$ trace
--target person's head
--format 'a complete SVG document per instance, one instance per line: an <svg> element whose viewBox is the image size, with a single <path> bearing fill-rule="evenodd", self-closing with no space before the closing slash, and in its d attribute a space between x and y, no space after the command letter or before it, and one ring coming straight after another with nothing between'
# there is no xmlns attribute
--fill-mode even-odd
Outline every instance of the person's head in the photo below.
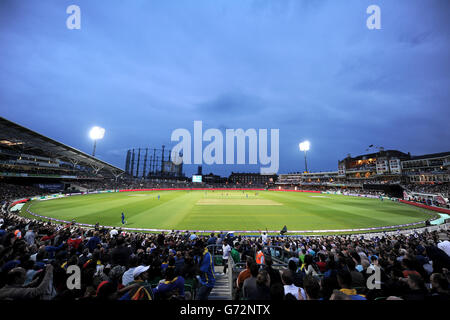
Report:
<svg viewBox="0 0 450 320"><path fill-rule="evenodd" d="M426 288L423 280L421 276L416 274L409 274L407 281L408 284L411 290L426 290Z"/></svg>
<svg viewBox="0 0 450 320"><path fill-rule="evenodd" d="M370 258L372 264L374 265L378 265L379 263L378 257L374 255L373 254Z"/></svg>
<svg viewBox="0 0 450 320"><path fill-rule="evenodd" d="M361 262L361 264L364 270L365 270L370 266L370 262L366 259L362 259Z"/></svg>
<svg viewBox="0 0 450 320"><path fill-rule="evenodd" d="M122 236L118 236L116 242L117 246L122 246L125 242L124 238Z"/></svg>
<svg viewBox="0 0 450 320"><path fill-rule="evenodd" d="M284 270L281 278L284 285L292 285L294 280L293 273L291 270Z"/></svg>
<svg viewBox="0 0 450 320"><path fill-rule="evenodd" d="M352 251L350 255L351 255L352 259L354 260L356 264L360 264L361 262L361 257L356 251Z"/></svg>
<svg viewBox="0 0 450 320"><path fill-rule="evenodd" d="M24 268L20 267L16 267L9 271L7 275L7 284L10 285L21 285L25 282L26 278L26 272Z"/></svg>
<svg viewBox="0 0 450 320"><path fill-rule="evenodd" d="M250 272L252 277L257 277L259 270L259 265L255 263L253 263L250 267Z"/></svg>
<svg viewBox="0 0 450 320"><path fill-rule="evenodd" d="M408 258L404 258L403 260L402 258L402 265L405 269L409 270L413 270L414 269L414 265L412 260Z"/></svg>
<svg viewBox="0 0 450 320"><path fill-rule="evenodd" d="M148 279L148 272L149 266L137 266L133 272L134 281L135 280L140 280L144 281Z"/></svg>
<svg viewBox="0 0 450 320"><path fill-rule="evenodd" d="M112 268L108 275L112 282L119 282L123 275L126 269L122 266L118 265Z"/></svg>
<svg viewBox="0 0 450 320"><path fill-rule="evenodd" d="M247 256L246 261L246 266L249 270L250 269L252 265L256 264L256 261L254 260L255 259L249 256Z"/></svg>
<svg viewBox="0 0 450 320"><path fill-rule="evenodd" d="M264 270L263 270L259 272L257 276L256 282L258 286L265 286L270 287L270 278L268 272Z"/></svg>
<svg viewBox="0 0 450 320"><path fill-rule="evenodd" d="M206 247L203 241L201 240L197 240L199 241L196 241L194 248L194 254L197 255L202 255L205 248Z"/></svg>
<svg viewBox="0 0 450 320"><path fill-rule="evenodd" d="M295 273L297 269L297 265L295 261L294 260L290 260L288 264L288 269L292 271L294 273Z"/></svg>
<svg viewBox="0 0 450 320"><path fill-rule="evenodd" d="M306 256L305 254L304 261L305 265L309 265L313 263L313 257L311 255L307 254Z"/></svg>
<svg viewBox="0 0 450 320"><path fill-rule="evenodd" d="M280 283L274 283L270 288L270 299L277 301L275 300L281 301L279 300L284 300L284 288L282 284Z"/></svg>
<svg viewBox="0 0 450 320"><path fill-rule="evenodd" d="M306 293L307 299L308 300L318 300L320 297L320 287L319 283L316 278L311 275L307 275L303 280L303 286Z"/></svg>
<svg viewBox="0 0 450 320"><path fill-rule="evenodd" d="M350 271L354 271L356 266L355 263L356 262L352 259L348 258L347 260L346 258L346 263L349 270Z"/></svg>
<svg viewBox="0 0 450 320"><path fill-rule="evenodd" d="M351 288L352 280L352 278L350 272L346 270L341 270L338 272L337 279L338 283L341 288L347 288L347 289Z"/></svg>
<svg viewBox="0 0 450 320"><path fill-rule="evenodd" d="M166 281L170 281L174 279L175 275L175 269L172 267L168 267L170 268L166 268L164 275Z"/></svg>
<svg viewBox="0 0 450 320"><path fill-rule="evenodd" d="M134 255L130 257L128 261L128 264L130 268L134 268L138 266L138 256L136 255Z"/></svg>
<svg viewBox="0 0 450 320"><path fill-rule="evenodd" d="M438 291L448 291L449 286L449 282L445 276L443 274L439 273L433 273L430 277L432 288Z"/></svg>

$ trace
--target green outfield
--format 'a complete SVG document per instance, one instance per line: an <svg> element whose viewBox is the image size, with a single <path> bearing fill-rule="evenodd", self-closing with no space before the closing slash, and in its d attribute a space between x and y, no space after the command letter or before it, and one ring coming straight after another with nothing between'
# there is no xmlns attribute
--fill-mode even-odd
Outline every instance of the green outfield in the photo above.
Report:
<svg viewBox="0 0 450 320"><path fill-rule="evenodd" d="M261 191L181 191L174 191L128 192L97 194L70 197L46 201L32 201L30 210L36 214L70 221L74 218L78 223L96 224L112 226L122 226L120 213L125 212L126 227L137 228L191 230L279 230L285 225L291 230L331 230L388 226L421 221L431 218L425 210L393 201L336 195L308 193Z"/></svg>

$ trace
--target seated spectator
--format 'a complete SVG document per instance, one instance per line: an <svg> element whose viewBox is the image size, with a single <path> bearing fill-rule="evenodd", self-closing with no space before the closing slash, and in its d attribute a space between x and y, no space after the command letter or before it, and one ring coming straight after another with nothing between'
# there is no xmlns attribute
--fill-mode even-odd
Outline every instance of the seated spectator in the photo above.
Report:
<svg viewBox="0 0 450 320"><path fill-rule="evenodd" d="M156 300L180 299L184 299L185 293L184 285L186 280L181 276L175 276L175 268L167 268L165 272L164 280L161 280L157 287L153 289L153 294Z"/></svg>
<svg viewBox="0 0 450 320"><path fill-rule="evenodd" d="M355 264L354 259L347 259L347 266L352 278L352 283L351 285L353 288L358 287L364 287L366 284L366 280L361 272L358 272L355 268Z"/></svg>
<svg viewBox="0 0 450 320"><path fill-rule="evenodd" d="M270 300L275 301L280 301L284 300L285 294L284 288L282 284L283 283L276 283L270 286Z"/></svg>
<svg viewBox="0 0 450 320"><path fill-rule="evenodd" d="M281 278L280 271L275 269L272 267L273 263L272 257L268 255L265 260L265 265L264 270L267 271L268 275L270 279L270 285L272 286L278 283L281 284L282 284Z"/></svg>
<svg viewBox="0 0 450 320"><path fill-rule="evenodd" d="M48 290L51 282L53 278L53 266L49 264L45 268L45 274L40 284L36 286L37 283L34 281L28 284L28 286L23 286L26 278L26 272L24 268L18 267L13 269L8 272L7 277L7 285L0 289L0 300L26 300L37 299L41 298Z"/></svg>
<svg viewBox="0 0 450 320"><path fill-rule="evenodd" d="M431 287L431 294L430 298L434 300L450 300L449 287L449 282L447 278L442 274L438 273L433 273L430 278L431 282L432 289Z"/></svg>
<svg viewBox="0 0 450 320"><path fill-rule="evenodd" d="M422 278L419 274L411 273L408 276L407 280L406 280L410 290L405 294L401 297L405 300L424 300L428 295L428 291L425 286L424 282Z"/></svg>
<svg viewBox="0 0 450 320"><path fill-rule="evenodd" d="M352 278L350 272L346 270L342 270L338 272L337 279L339 285L341 289L339 291L349 296L351 300L367 300L364 295L359 295L356 290L357 289L352 289Z"/></svg>
<svg viewBox="0 0 450 320"><path fill-rule="evenodd" d="M236 280L236 286L238 290L242 289L243 284L246 279L251 277L251 267L256 264L256 263L254 259L250 257L247 257L246 264L246 268L242 271L239 274Z"/></svg>
<svg viewBox="0 0 450 320"><path fill-rule="evenodd" d="M311 255L307 254L304 259L304 264L302 267L302 268L306 275L318 276L320 271L319 268L313 260L313 258Z"/></svg>
<svg viewBox="0 0 450 320"><path fill-rule="evenodd" d="M250 277L244 280L243 286L242 289L242 297L247 300L255 300L258 294L257 281L257 277L259 272L259 267L256 263L250 265Z"/></svg>
<svg viewBox="0 0 450 320"><path fill-rule="evenodd" d="M134 269L133 273L134 281L130 283L126 288L125 293L119 300L153 300L153 292L149 283L147 282L148 278L148 272L149 266L139 266Z"/></svg>
<svg viewBox="0 0 450 320"><path fill-rule="evenodd" d="M306 300L319 300L321 299L320 294L320 286L318 281L317 278L311 275L308 275L304 277L303 282L306 298Z"/></svg>
<svg viewBox="0 0 450 320"><path fill-rule="evenodd" d="M293 282L294 279L293 274L291 270L285 270L282 274L281 279L282 277L282 282L284 286L284 291L285 295L289 294L289 293L293 295L297 300L306 300L306 296L303 288L295 286Z"/></svg>

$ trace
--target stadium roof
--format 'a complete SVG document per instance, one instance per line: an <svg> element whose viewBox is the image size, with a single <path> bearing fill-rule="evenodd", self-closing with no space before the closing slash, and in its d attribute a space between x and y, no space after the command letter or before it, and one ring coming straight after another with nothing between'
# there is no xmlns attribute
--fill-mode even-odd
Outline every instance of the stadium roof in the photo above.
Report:
<svg viewBox="0 0 450 320"><path fill-rule="evenodd" d="M380 150L380 151L372 153L360 155L355 157L350 157L350 156L346 158L341 161L352 160L350 161L362 160L371 158L375 158L388 156L393 157L397 157L401 158L406 159L410 158L410 155L397 150Z"/></svg>
<svg viewBox="0 0 450 320"><path fill-rule="evenodd" d="M110 164L74 148L52 139L4 118L0 116L0 146L2 145L26 152L43 152L54 158L57 158L63 161L81 165L89 166L98 171L106 170L116 175L124 173L124 170Z"/></svg>
<svg viewBox="0 0 450 320"><path fill-rule="evenodd" d="M415 160L428 159L439 158L443 157L450 156L450 152L444 152L440 153L428 154L417 156L413 156L412 155L411 160Z"/></svg>

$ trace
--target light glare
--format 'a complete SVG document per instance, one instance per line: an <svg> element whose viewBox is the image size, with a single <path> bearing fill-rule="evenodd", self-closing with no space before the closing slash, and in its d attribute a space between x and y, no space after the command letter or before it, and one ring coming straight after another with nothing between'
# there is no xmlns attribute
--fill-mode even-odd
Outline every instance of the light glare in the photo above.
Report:
<svg viewBox="0 0 450 320"><path fill-rule="evenodd" d="M105 129L100 127L98 127L96 126L92 128L90 132L90 138L94 140L98 140L103 138L105 133Z"/></svg>
<svg viewBox="0 0 450 320"><path fill-rule="evenodd" d="M309 141L305 141L299 144L300 150L301 151L308 151L310 148L310 143Z"/></svg>

